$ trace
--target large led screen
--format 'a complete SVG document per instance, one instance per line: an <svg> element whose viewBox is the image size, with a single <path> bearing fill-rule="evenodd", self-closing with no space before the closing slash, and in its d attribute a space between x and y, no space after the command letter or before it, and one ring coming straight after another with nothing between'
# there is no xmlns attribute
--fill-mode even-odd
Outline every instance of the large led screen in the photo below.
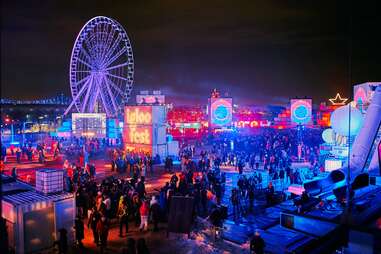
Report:
<svg viewBox="0 0 381 254"><path fill-rule="evenodd" d="M212 128L221 127L231 126L232 122L232 98L211 98L210 101L210 123Z"/></svg>
<svg viewBox="0 0 381 254"><path fill-rule="evenodd" d="M72 116L72 127L73 135L78 137L82 136L92 138L105 138L106 136L106 114L102 113L73 113Z"/></svg>
<svg viewBox="0 0 381 254"><path fill-rule="evenodd" d="M312 100L310 99L291 99L291 121L292 123L304 125L305 124L310 124L312 120Z"/></svg>

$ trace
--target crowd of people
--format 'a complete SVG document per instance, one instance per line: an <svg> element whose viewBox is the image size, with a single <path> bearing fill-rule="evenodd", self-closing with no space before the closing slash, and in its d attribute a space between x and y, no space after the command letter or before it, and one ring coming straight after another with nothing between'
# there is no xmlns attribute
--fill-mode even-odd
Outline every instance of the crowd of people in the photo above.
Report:
<svg viewBox="0 0 381 254"><path fill-rule="evenodd" d="M103 179L101 183L97 183L93 174L86 172L82 167L74 167L72 176L66 175L73 182L71 191L75 193L76 198L77 218L75 223L76 233L76 238L79 246L82 246L81 241L83 238L83 225L86 218L88 228L92 231L93 241L102 250L107 247L107 240L111 224L119 223L119 236L124 237L128 235L132 223L139 227L140 231L148 231L149 215L154 226L152 230L157 232L160 215L160 210L158 201L155 196L148 197L145 187L145 177L140 175L135 172L132 178L128 180L127 179L110 177ZM148 253L147 251L141 252L137 253ZM126 252L130 254L136 252Z"/></svg>
<svg viewBox="0 0 381 254"><path fill-rule="evenodd" d="M233 210L233 218L239 218L245 213L252 212L255 193L261 191L265 193L266 201L267 205L273 205L275 198L274 191L275 193L274 182L280 190L284 190L291 184L302 184L304 180L317 176L322 168L321 164L318 160L318 148L316 145L320 140L321 132L312 130L304 133L304 137L301 140L300 135L296 130L291 130L277 131L269 129L264 129L258 135L246 136L242 136L231 134L225 134L198 142L191 145L185 145L180 154L182 172L186 169L201 172L219 172L221 166L229 166L235 168L238 172L240 176L235 186L230 194L230 200ZM297 169L291 167L291 161L309 162L310 168L306 169ZM219 192L217 186L217 192L211 187L212 194L217 193L217 197ZM281 195L280 200L284 199L286 195ZM243 175L243 171L248 172L247 176ZM197 149L202 149L198 154Z"/></svg>
<svg viewBox="0 0 381 254"><path fill-rule="evenodd" d="M213 224L219 225L222 219L216 220L216 211L221 211L221 205L232 205L232 215L235 220L254 210L254 201L259 190L265 193L267 205L272 205L275 190L272 181L278 181L283 185L296 183L301 184L308 172L314 177L319 173L318 149L315 145L317 134L306 134L302 141L295 132L289 130L285 131L264 130L260 135L246 136L222 136L182 147L179 154L180 172L176 173L172 156L163 159L165 171L171 174L170 180L153 195L148 194L145 187L147 174L153 173L155 164L162 160L158 155L153 157L149 154L127 152L110 145L107 140L93 139L57 140L53 149L55 156L61 152L69 159L64 162L65 187L66 191L75 193L77 214L75 226L77 244L81 248L85 225L91 230L94 243L103 251L107 246L110 227L115 224L119 224L119 234L121 238L127 237L133 224L141 231L147 231L150 227L153 232L160 230L159 223L167 220L172 196L180 196L193 197L194 203L193 218L200 217L211 219ZM100 152L111 162L111 170L126 174L108 177L97 183L95 165L90 163L90 158ZM143 237L136 242L133 238L128 238L123 253L149 253ZM227 166L235 168L239 174L237 184L230 193L225 194L226 186L226 174L220 169ZM291 168L291 161L308 161L313 166L306 173ZM31 145L26 147L11 149L16 155L21 152L21 156L27 155ZM36 148L42 161L47 146L39 143ZM263 191L263 171L269 176L268 186ZM228 195L230 204L222 203L224 195ZM2 157L6 156L5 149L2 145ZM248 175L242 174L249 171Z"/></svg>
<svg viewBox="0 0 381 254"><path fill-rule="evenodd" d="M32 162L34 158L38 158L38 163L44 163L47 156L47 154L51 154L54 160L58 155L60 151L61 147L60 142L51 142L49 147L46 142L38 142L35 146L30 142L26 142L21 145L17 145L11 144L8 148L2 144L1 147L1 160L5 163L7 163L9 157L15 157L16 163L20 164L23 161L28 162Z"/></svg>

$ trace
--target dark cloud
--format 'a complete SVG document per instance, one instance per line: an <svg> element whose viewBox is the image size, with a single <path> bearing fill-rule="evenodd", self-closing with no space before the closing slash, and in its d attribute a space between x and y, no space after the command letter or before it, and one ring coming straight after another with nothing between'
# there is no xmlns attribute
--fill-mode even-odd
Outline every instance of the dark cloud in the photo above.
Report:
<svg viewBox="0 0 381 254"><path fill-rule="evenodd" d="M70 91L68 77L71 49L78 33L87 20L98 15L109 16L119 21L126 29L133 44L135 60L135 76L134 91L162 88L172 100L183 103L203 103L213 88L227 92L241 103L281 103L294 96L310 97L319 102L339 91L347 96L351 94L348 71L348 41L349 1L296 1L257 0L205 1L77 1L73 0L57 1L2 1L1 56L1 91L3 97L22 98L36 98L50 96L62 91L69 95ZM381 80L381 57L379 29L380 18L375 7L358 2L353 8L352 83Z"/></svg>

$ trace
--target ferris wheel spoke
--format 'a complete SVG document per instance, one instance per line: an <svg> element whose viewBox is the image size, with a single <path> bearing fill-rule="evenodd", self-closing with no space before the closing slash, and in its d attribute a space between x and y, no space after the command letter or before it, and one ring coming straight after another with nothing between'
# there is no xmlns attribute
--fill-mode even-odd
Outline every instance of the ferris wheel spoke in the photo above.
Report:
<svg viewBox="0 0 381 254"><path fill-rule="evenodd" d="M71 72L80 73L92 73L92 71L90 70L75 70Z"/></svg>
<svg viewBox="0 0 381 254"><path fill-rule="evenodd" d="M80 58L78 56L77 60L88 67L92 70L93 68L91 64L86 62Z"/></svg>
<svg viewBox="0 0 381 254"><path fill-rule="evenodd" d="M115 101L114 97L112 93L109 85L108 80L105 76L104 78L104 82L110 98L115 111L116 113L118 110L118 108Z"/></svg>
<svg viewBox="0 0 381 254"><path fill-rule="evenodd" d="M120 76L109 73L106 73L106 75L116 78L121 79L127 81L128 81L128 79Z"/></svg>
<svg viewBox="0 0 381 254"><path fill-rule="evenodd" d="M110 26L107 24L105 24L103 30L102 46L102 50L101 54L102 60L104 56L107 51L106 51L108 47L108 41L111 34L112 30L109 29Z"/></svg>
<svg viewBox="0 0 381 254"><path fill-rule="evenodd" d="M86 94L82 105L81 112L85 112L86 107L89 97L91 89L92 88L91 83L93 80L93 75L91 75L91 76L86 83L88 83L88 86Z"/></svg>
<svg viewBox="0 0 381 254"><path fill-rule="evenodd" d="M85 56L88 61L91 62L93 61L91 57L87 51L84 47L81 47L80 53L81 51Z"/></svg>
<svg viewBox="0 0 381 254"><path fill-rule="evenodd" d="M93 46L91 43L91 40L84 40L84 43L86 47L89 51L89 55L91 60L94 60L95 58Z"/></svg>
<svg viewBox="0 0 381 254"><path fill-rule="evenodd" d="M130 63L127 62L125 63L109 67L103 70L107 71L118 68L126 66Z"/></svg>
<svg viewBox="0 0 381 254"><path fill-rule="evenodd" d="M115 34L116 30L111 28L113 27L111 25L110 32L107 32L106 44L105 42L104 47L104 51L102 57L102 59L104 59L112 44L112 42L114 39Z"/></svg>
<svg viewBox="0 0 381 254"><path fill-rule="evenodd" d="M117 52L114 56L105 63L103 65L104 69L105 68L109 66L117 59L125 52L126 52L127 48L125 47L122 48L122 49Z"/></svg>
<svg viewBox="0 0 381 254"><path fill-rule="evenodd" d="M99 55L97 51L97 46L96 46L98 42L97 41L97 37L96 33L92 35L89 40L90 52L91 55L93 60L90 62L99 62Z"/></svg>
<svg viewBox="0 0 381 254"><path fill-rule="evenodd" d="M84 78L78 81L74 82L76 86L78 86L82 83L88 80L91 76L92 75L89 75Z"/></svg>
<svg viewBox="0 0 381 254"><path fill-rule="evenodd" d="M106 77L105 77L111 85L115 90L116 91L122 96L124 97L124 92L110 79Z"/></svg>
<svg viewBox="0 0 381 254"><path fill-rule="evenodd" d="M121 40L122 39L120 35L118 33L118 37L116 39L113 43L111 47L105 55L103 59L103 63L108 61L108 60L114 53L114 52L118 46Z"/></svg>
<svg viewBox="0 0 381 254"><path fill-rule="evenodd" d="M66 115L72 107L75 103L76 105L80 97L85 90L85 89L88 85L88 83L85 83L85 85L83 85L77 94L76 94L71 103L67 109L64 114ZM88 79L88 77L84 79L82 80Z"/></svg>
<svg viewBox="0 0 381 254"><path fill-rule="evenodd" d="M101 49L100 44L104 43L102 41L102 24L100 24L99 31L98 29L96 39L97 45L96 49L97 55L97 59L101 59Z"/></svg>
<svg viewBox="0 0 381 254"><path fill-rule="evenodd" d="M106 100L105 97L104 93L102 91L98 92L100 93L100 97L103 103L104 109L106 110L106 114L108 115L112 115L110 113L109 105Z"/></svg>
<svg viewBox="0 0 381 254"><path fill-rule="evenodd" d="M93 87L95 90L94 94L95 95L91 96L89 104L89 111L92 112L94 111L94 109L97 99L98 101L99 91L99 86L97 80L97 78L94 78Z"/></svg>

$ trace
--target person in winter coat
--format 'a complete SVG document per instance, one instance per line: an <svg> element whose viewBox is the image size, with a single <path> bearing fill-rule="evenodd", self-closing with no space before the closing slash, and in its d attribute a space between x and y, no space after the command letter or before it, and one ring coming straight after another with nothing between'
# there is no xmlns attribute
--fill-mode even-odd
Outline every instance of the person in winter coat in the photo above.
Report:
<svg viewBox="0 0 381 254"><path fill-rule="evenodd" d="M101 214L100 220L98 221L97 226L97 231L100 237L101 242L100 240L101 254L103 251L103 249L107 247L107 241L109 228L107 216L105 214Z"/></svg>
<svg viewBox="0 0 381 254"><path fill-rule="evenodd" d="M141 219L140 228L139 226L140 231L146 230L148 227L148 222L149 210L149 206L147 202L145 201L143 201L142 204L139 209Z"/></svg>
<svg viewBox="0 0 381 254"><path fill-rule="evenodd" d="M99 235L97 229L97 225L100 218L99 212L97 211L95 206L94 206L91 211L91 213L88 222L88 228L91 228L93 235L94 243L98 245L99 243Z"/></svg>
<svg viewBox="0 0 381 254"><path fill-rule="evenodd" d="M122 207L119 211L118 215L119 219L119 236L122 237L123 235L123 226L125 226L126 235L128 232L128 207L126 202L123 202Z"/></svg>
<svg viewBox="0 0 381 254"><path fill-rule="evenodd" d="M160 206L155 196L153 196L150 203L150 210L152 219L154 226L153 232L154 230L154 232L158 231L158 225L160 218Z"/></svg>
<svg viewBox="0 0 381 254"><path fill-rule="evenodd" d="M78 246L83 247L82 239L84 239L84 224L82 220L78 215L75 221L75 225L74 227L75 231L76 239Z"/></svg>

